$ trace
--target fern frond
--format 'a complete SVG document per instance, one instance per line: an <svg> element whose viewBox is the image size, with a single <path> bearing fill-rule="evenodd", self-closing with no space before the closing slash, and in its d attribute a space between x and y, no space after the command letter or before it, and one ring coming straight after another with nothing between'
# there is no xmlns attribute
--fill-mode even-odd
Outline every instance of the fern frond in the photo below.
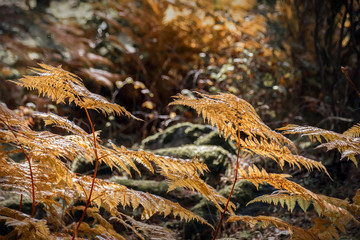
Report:
<svg viewBox="0 0 360 240"><path fill-rule="evenodd" d="M314 240L318 240L317 236L311 233L300 227L294 226L286 222L281 219L276 217L264 216L255 216L257 217L249 216L230 216L227 221L228 222L242 221L245 222L252 228L260 221L263 228L268 226L270 223L276 226L277 228L286 230L287 231L291 234L294 239Z"/></svg>
<svg viewBox="0 0 360 240"><path fill-rule="evenodd" d="M129 216L119 212L118 217L114 217L110 220L115 220L119 222L126 227L130 229L141 239L145 240L144 235L147 236L151 236L151 238L160 239L175 239L174 233L168 229L158 226L154 225L150 225L139 221L137 221L133 218Z"/></svg>
<svg viewBox="0 0 360 240"><path fill-rule="evenodd" d="M14 228L14 230L21 239L37 239L41 240L52 239L50 232L45 220L40 220L33 218L26 214L19 211L15 210L5 207L0 207L0 221L5 221L6 225Z"/></svg>
<svg viewBox="0 0 360 240"><path fill-rule="evenodd" d="M116 215L118 203L124 208L128 206L135 209L142 205L143 210L142 217L141 215L142 220L148 219L156 213L163 214L165 217L171 214L175 217L179 217L180 219L185 221L196 220L201 223L211 226L207 221L182 207L178 204L166 199L146 192L136 191L115 183L111 183L97 178L94 183L97 190L92 199L92 203L99 207L103 207L108 211L114 215ZM91 186L92 178L88 176L82 176L77 179L74 179L80 195L88 195Z"/></svg>
<svg viewBox="0 0 360 240"><path fill-rule="evenodd" d="M168 173L162 173L167 179L170 183L168 191L171 191L179 187L185 188L202 194L208 200L212 201L219 210L220 211L224 211L220 205L221 204L226 205L227 199L218 193L215 189L208 185L197 175L189 175L180 172L176 173L166 172ZM233 214L233 213L236 208L234 203L229 202L228 211Z"/></svg>
<svg viewBox="0 0 360 240"><path fill-rule="evenodd" d="M254 137L259 136L266 139L270 139L276 142L288 144L295 148L294 144L284 136L272 130L266 125L265 125L257 114L254 108L246 101L230 94L221 93L217 95L208 95L199 93L197 94L201 97L196 99L180 95L176 96L174 101L170 105L180 104L181 105L188 106L195 109L198 114L202 114L204 120L208 122L213 126L215 126L219 129L219 133L224 135L226 139L230 137L230 139L235 141L241 147L240 139L240 131L244 133L248 136Z"/></svg>
<svg viewBox="0 0 360 240"><path fill-rule="evenodd" d="M321 144L315 148L326 147L328 151L331 150L336 149L342 154L341 159L347 158L353 162L357 166L358 164L355 156L360 154L360 139L356 137L359 133L360 126L358 123L342 134L314 127L305 127L294 125L289 125L279 129L284 131L284 134L301 134L305 136L309 136L311 140L315 138L319 142L323 144ZM323 143L322 137L327 142Z"/></svg>
<svg viewBox="0 0 360 240"><path fill-rule="evenodd" d="M287 147L281 146L273 142L269 142L263 139L258 140L250 137L244 140L240 140L242 144L244 150L258 155L264 157L268 157L277 162L283 170L284 162L288 162L291 167L297 166L301 170L301 165L305 167L308 171L312 171L315 168L320 171L325 172L330 178L330 176L325 167L322 163L306 158L302 156L292 154L292 153Z"/></svg>
<svg viewBox="0 0 360 240"><path fill-rule="evenodd" d="M67 101L70 103L74 102L78 106L82 108L91 109L102 112L104 115L111 114L124 115L128 117L137 118L132 115L124 108L116 104L110 102L101 96L90 92L83 84L81 79L75 75L62 69L61 66L57 67L53 67L45 64L39 64L41 68L33 68L32 71L38 76L25 76L15 83L31 90L35 89L39 91L39 95L46 96L58 104Z"/></svg>
<svg viewBox="0 0 360 240"><path fill-rule="evenodd" d="M358 164L357 162L356 155L360 155L360 139L358 138L344 138L342 139L338 139L324 143L318 146L317 147L317 148L326 147L328 152L330 150L337 149L341 154L341 160L345 158L347 158L352 161L355 165L357 168Z"/></svg>
<svg viewBox="0 0 360 240"><path fill-rule="evenodd" d="M9 127L5 125L9 125L12 129L17 130L30 130L28 122L23 118L18 115L13 111L7 108L4 103L0 102L0 125L1 129L7 128Z"/></svg>
<svg viewBox="0 0 360 240"><path fill-rule="evenodd" d="M212 201L220 211L222 209L219 204L226 204L226 198L217 193L215 189L208 185L199 177L199 173L202 174L209 171L206 165L195 158L191 160L179 159L161 156L156 155L152 153L140 150L141 151L135 151L129 150L124 147L118 147L114 145L112 146L120 158L127 158L128 161L132 161L131 158L142 164L154 173L154 171L151 162L158 168L157 172L165 177L169 181L170 185L168 191L171 191L178 187L182 187L194 191L196 191L204 195L207 199ZM230 205L230 211L235 207L232 202Z"/></svg>
<svg viewBox="0 0 360 240"><path fill-rule="evenodd" d="M339 139L341 138L341 134L332 131L326 130L320 128L309 126L300 126L292 124L290 124L286 126L278 129L278 130L283 131L283 134L300 134L304 136L308 136L311 140L315 139L319 142L322 143L323 141L321 137L323 137L326 141L330 141L334 140Z"/></svg>
<svg viewBox="0 0 360 240"><path fill-rule="evenodd" d="M55 114L51 113L46 113L34 111L33 116L39 118L43 120L45 124L45 126L52 125L66 130L67 132L78 135L87 135L87 133L81 128L71 121L65 118Z"/></svg>
<svg viewBox="0 0 360 240"><path fill-rule="evenodd" d="M318 218L314 220L315 224L315 225L308 230L310 232L317 236L321 240L326 240L339 239L340 237L338 230L337 230L335 225L328 219L322 218ZM345 227L341 226L341 229L344 230L343 228Z"/></svg>
<svg viewBox="0 0 360 240"><path fill-rule="evenodd" d="M360 136L360 123L358 123L354 125L350 128L344 132L343 131L343 135L347 135L347 136L356 138Z"/></svg>
<svg viewBox="0 0 360 240"><path fill-rule="evenodd" d="M247 205L248 205L255 202L262 202L270 204L278 205L279 204L283 207L286 205L289 211L292 212L295 207L297 201L298 204L304 212L306 212L311 203L311 201L307 201L302 197L297 195L293 195L283 192L279 192L279 193L268 195L263 195L256 198L247 203Z"/></svg>
<svg viewBox="0 0 360 240"><path fill-rule="evenodd" d="M249 167L247 172L242 169L238 169L242 177L238 179L244 179L251 182L258 188L259 184L267 183L276 188L290 195L296 195L303 198L306 202L312 201L315 209L320 216L324 215L335 220L340 219L344 222L348 222L351 220L355 222L358 222L351 213L350 213L345 209L328 202L320 196L295 183L286 179L290 175L281 174L267 173L263 168L261 171L254 165L253 167ZM290 201L290 209L294 204L294 196ZM275 195L275 202L280 199ZM271 198L271 194L269 197Z"/></svg>
<svg viewBox="0 0 360 240"><path fill-rule="evenodd" d="M92 218L93 220L91 226L87 223L86 222L82 222L79 228L79 235L85 237L97 236L97 238L109 239L109 240L113 239L114 240L120 239L125 240L120 234L115 231L112 224L110 223L105 219L103 217L100 213L99 209L96 207L89 207L87 210L87 216ZM77 210L84 210L86 206L77 206L72 208L73 213Z"/></svg>

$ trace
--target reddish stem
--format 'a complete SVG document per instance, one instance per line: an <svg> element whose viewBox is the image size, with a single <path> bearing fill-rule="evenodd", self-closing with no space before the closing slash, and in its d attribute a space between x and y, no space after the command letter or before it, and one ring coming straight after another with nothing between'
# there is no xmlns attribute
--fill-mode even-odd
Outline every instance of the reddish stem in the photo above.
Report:
<svg viewBox="0 0 360 240"><path fill-rule="evenodd" d="M35 213L35 209L36 205L35 200L35 188L33 175L31 161L30 157L28 155L23 147L21 143L18 143L28 162L29 166L31 180L32 188L32 203L31 218L33 218ZM4 121L2 121L9 129L12 133L14 136L16 140L17 138L17 137L14 131L11 126ZM21 196L21 202L22 200L22 194Z"/></svg>
<svg viewBox="0 0 360 240"><path fill-rule="evenodd" d="M23 194L21 194L19 207L19 211L21 211L22 207Z"/></svg>
<svg viewBox="0 0 360 240"><path fill-rule="evenodd" d="M97 149L97 145L95 132L93 123L92 122L88 112L86 108L84 108L89 122L90 124L93 137L94 148L95 160L95 167L93 176L92 183L88 198L86 204L85 208L80 219L76 228L73 236L72 239L73 240L75 239L79 228L85 216L87 210L91 202L91 198L94 187L94 183L96 178L98 165L99 159Z"/></svg>
<svg viewBox="0 0 360 240"><path fill-rule="evenodd" d="M213 238L213 240L215 240L219 231L225 215L227 209L229 204L230 200L231 197L236 183L238 179L237 177L239 165L239 161L240 149L241 149L239 145L238 148L237 158L236 162L235 175L231 191L230 192L228 199L222 214L218 225L215 231Z"/></svg>
<svg viewBox="0 0 360 240"><path fill-rule="evenodd" d="M345 67L341 67L342 72L344 73L347 79L353 88L355 92L356 92L359 97L360 97L360 93L356 87L356 86L349 76L347 72Z"/></svg>

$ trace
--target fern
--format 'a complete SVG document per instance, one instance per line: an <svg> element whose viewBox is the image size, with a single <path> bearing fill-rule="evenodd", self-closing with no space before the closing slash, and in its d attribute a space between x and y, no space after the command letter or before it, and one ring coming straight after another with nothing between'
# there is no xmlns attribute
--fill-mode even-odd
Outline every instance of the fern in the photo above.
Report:
<svg viewBox="0 0 360 240"><path fill-rule="evenodd" d="M294 125L288 125L278 130L284 130L284 134L301 134L305 136L309 136L311 139L315 139L321 143L317 148L326 147L328 151L331 150L336 149L342 154L340 159L347 158L354 163L357 168L358 164L355 156L360 154L360 139L357 138L360 134L360 127L359 122L342 134L331 131L313 127L306 127ZM327 142L322 143L322 138Z"/></svg>
<svg viewBox="0 0 360 240"><path fill-rule="evenodd" d="M69 120L52 113L45 113L35 112L33 116L43 120L45 124L61 128L67 131L68 135L60 135L47 131L35 131L30 128L25 120L3 105L0 105L0 139L3 144L11 145L14 149L0 148L0 186L4 195L11 196L18 195L25 199L32 199L34 212L31 216L23 213L19 210L1 208L1 220L15 229L7 236L15 236L25 239L75 238L77 234L85 238L96 236L108 239L125 239L113 227L110 221L117 221L136 234L139 238L144 239L148 235L171 238L172 234L169 230L138 221L120 211L121 208L141 209L143 221L156 214L177 217L184 221L194 220L210 226L205 220L170 200L147 193L133 190L121 185L96 178L97 164L102 163L130 174L133 168L140 176L141 172L137 166L138 162L151 172L163 175L170 183L169 191L179 187L183 187L200 193L213 202L221 210L227 199L217 193L215 189L207 185L200 177L208 169L206 165L197 159L187 160L168 158L159 156L143 151L134 151L121 146L115 146L107 147L100 144L99 133L95 131L87 110L92 109L105 114L116 114L136 118L123 108L115 104L109 102L104 98L88 91L84 86L80 78L58 67L52 67L41 63L41 67L33 70L39 76L24 76L18 84L31 89L37 89L40 95L47 96L58 103L74 103L85 110L93 132L89 134ZM79 155L90 161L95 161L95 172L93 177L85 176L78 176L69 170L66 163L72 161ZM35 211L39 206L47 212L47 217L41 221L34 219ZM65 216L74 217L77 211L83 211L79 222L65 221ZM14 161L11 156L20 152L27 156L27 161ZM102 208L111 216L106 218L99 213ZM75 204L78 202L86 202L85 206ZM84 215L89 216L84 222Z"/></svg>
<svg viewBox="0 0 360 240"><path fill-rule="evenodd" d="M247 223L250 227L255 227L256 223L261 222L261 226L263 227L267 227L270 223L276 226L277 228L286 230L291 234L293 239L301 239L318 240L317 236L308 231L307 231L302 228L291 225L281 219L276 217L262 216L255 216L257 217L249 216L230 216L227 221L230 222L239 221L243 221Z"/></svg>
<svg viewBox="0 0 360 240"><path fill-rule="evenodd" d="M332 232L328 236L336 236L336 228L343 231L346 225L351 221L359 223L349 211L357 211L355 204L350 205L338 200L314 193L296 183L289 180L290 175L270 173L253 165L244 170L238 162L241 150L276 161L282 171L286 161L292 167L304 167L309 171L316 169L325 173L330 176L323 164L296 154L296 148L292 142L281 134L272 130L264 124L251 105L244 100L238 98L231 94L220 94L212 96L198 93L199 98L192 98L181 95L176 96L175 101L170 105L179 104L193 108L202 115L204 120L217 127L220 135L235 142L238 148L238 155L236 163L233 185L228 201L228 203L237 180L248 180L258 188L260 184L268 184L277 189L274 194L261 196L249 202L250 203L261 201L268 203L280 204L282 207L287 206L288 210L293 211L297 202L305 212L312 203L319 216L329 219L330 224L327 230ZM321 142L323 137L327 142L318 147L325 146L329 149L337 148L346 156L353 160L360 148L356 138L359 134L359 125L355 126L343 134L339 134L313 127L302 127L291 125L279 130L287 130L283 133L303 133ZM323 235L325 230L316 225L308 231L289 224L278 218L263 216L252 217L231 215L227 221L244 221L251 225L259 221L265 226L271 223L280 228L288 230L295 239L317 239ZM226 205L213 238L215 240L226 212Z"/></svg>

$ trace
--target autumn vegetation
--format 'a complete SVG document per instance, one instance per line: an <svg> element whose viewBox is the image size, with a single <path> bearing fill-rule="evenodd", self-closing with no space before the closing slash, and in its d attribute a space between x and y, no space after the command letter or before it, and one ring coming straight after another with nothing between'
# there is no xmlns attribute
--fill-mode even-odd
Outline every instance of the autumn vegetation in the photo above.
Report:
<svg viewBox="0 0 360 240"><path fill-rule="evenodd" d="M359 1L195 1L139 0L68 1L46 1L21 1L14 3L0 3L0 143L0 237L8 239L262 239L270 237L280 239L355 239L359 238L360 190L358 174L358 156L360 152L359 89ZM141 140L183 122L207 124L207 128L217 132L215 146L224 144L231 149L216 174L213 166L199 156L188 159L158 154L153 150L139 148ZM165 191L146 188L140 190L130 184L113 180L114 176L126 181L145 182L164 187ZM254 188L252 197L244 202L238 197L244 182ZM74 165L81 161L87 163L85 173L74 172Z"/></svg>

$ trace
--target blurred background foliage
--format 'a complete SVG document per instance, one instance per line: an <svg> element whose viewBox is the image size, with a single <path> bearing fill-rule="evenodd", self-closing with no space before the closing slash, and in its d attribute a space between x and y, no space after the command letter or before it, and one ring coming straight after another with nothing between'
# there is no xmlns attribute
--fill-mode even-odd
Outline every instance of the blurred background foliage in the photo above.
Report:
<svg viewBox="0 0 360 240"><path fill-rule="evenodd" d="M35 94L21 90L9 81L28 73L28 67L35 66L40 62L56 66L61 65L65 69L80 76L88 88L123 106L145 122L130 121L121 119L96 119L96 126L109 138L124 144L129 145L159 130L178 122L195 120L194 112L178 107L167 108L172 96L181 93L191 95L195 91L211 93L230 92L250 102L267 124L273 128L289 123L307 124L337 131L346 129L359 120L360 110L359 96L339 68L345 66L357 89L360 84L359 66L360 62L360 47L359 0L315 0L253 0L249 1L213 0L186 1L182 0L104 0L100 1L86 0L59 1L55 0L28 0L6 1L0 2L0 99L11 108L18 108L21 114L28 115L31 122L31 110L53 111L61 115L74 116L75 122L86 127L82 114L64 106L55 106L49 101L38 98Z"/></svg>

